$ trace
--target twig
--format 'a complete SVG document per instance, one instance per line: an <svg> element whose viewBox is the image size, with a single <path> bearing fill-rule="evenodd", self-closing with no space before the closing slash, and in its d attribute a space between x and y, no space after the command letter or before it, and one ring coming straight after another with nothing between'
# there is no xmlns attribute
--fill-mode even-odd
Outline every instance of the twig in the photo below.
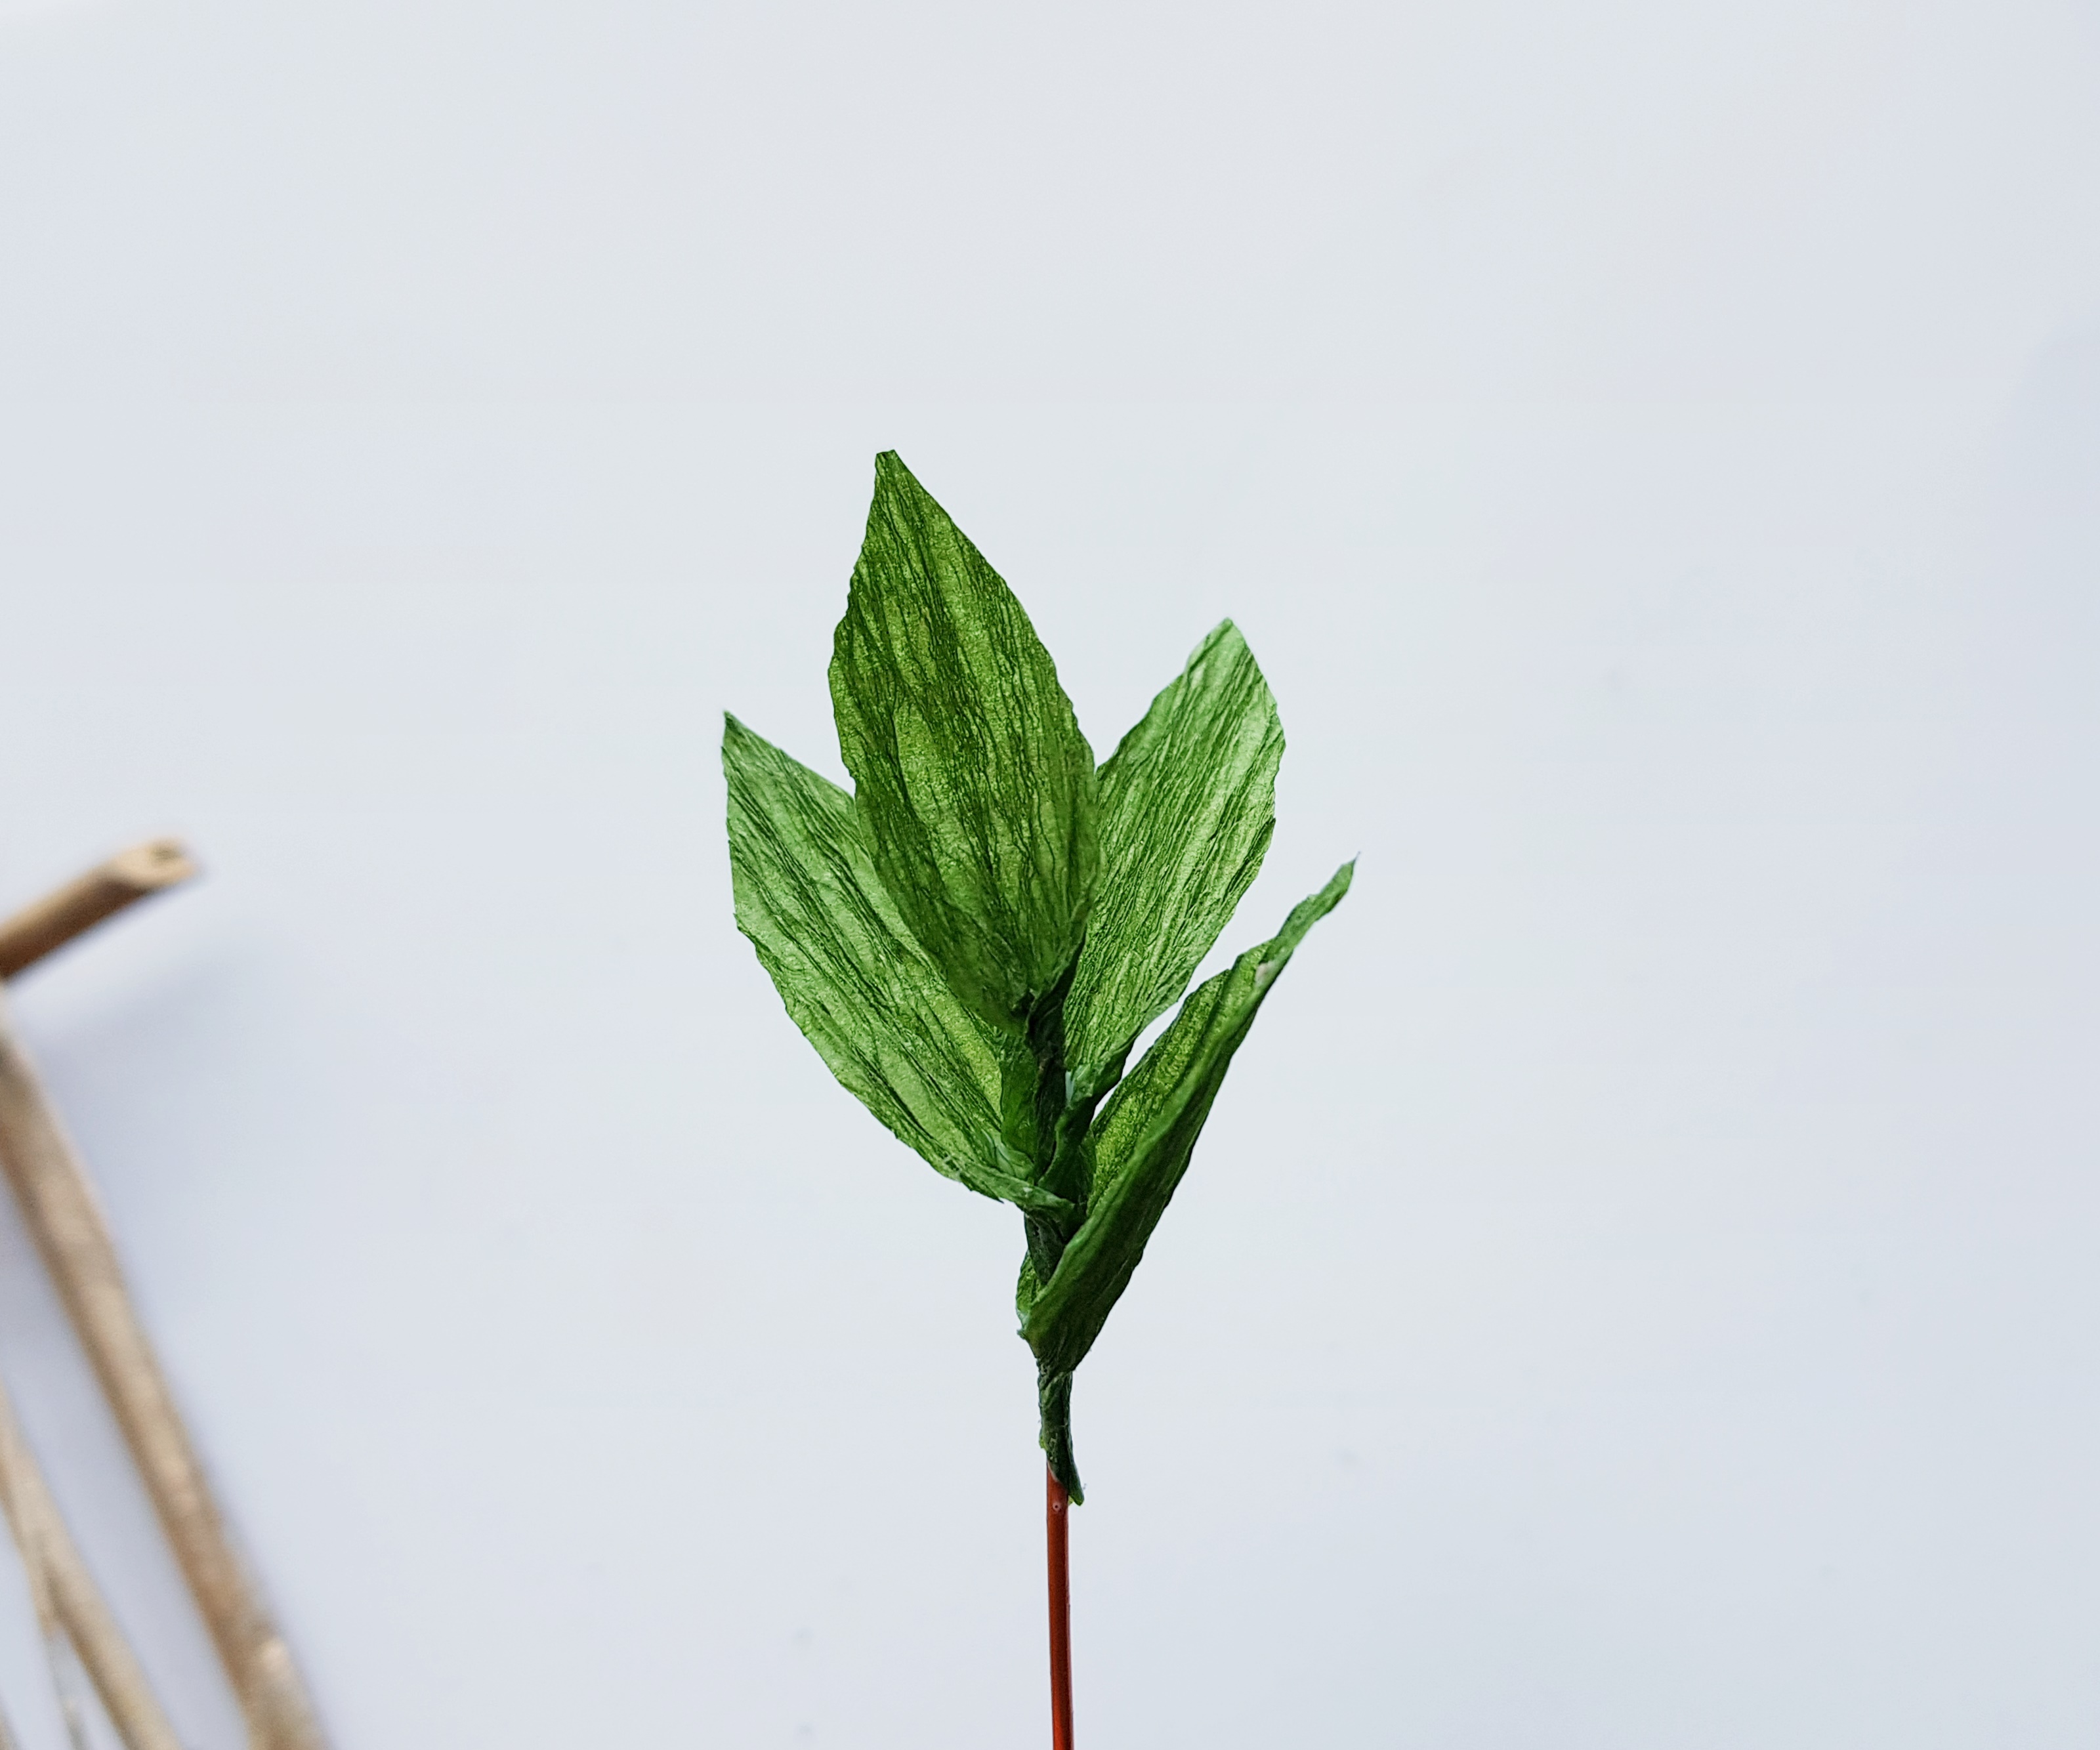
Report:
<svg viewBox="0 0 2100 1750"><path fill-rule="evenodd" d="M0 1164L102 1386L233 1687L248 1725L251 1750L324 1750L325 1743L300 1673L227 1534L224 1520L129 1294L110 1235L91 1185L0 999ZM121 906L184 877L192 867L178 844L159 841L112 860L0 928L0 943L17 932L45 953Z"/></svg>
<svg viewBox="0 0 2100 1750"><path fill-rule="evenodd" d="M144 842L115 856L0 923L0 978L11 977L104 919L139 901L186 880L197 873L196 866L179 840L163 838Z"/></svg>
<svg viewBox="0 0 2100 1750"><path fill-rule="evenodd" d="M55 1604L53 1576L38 1535L44 1530L29 1501L10 1498L6 1503L7 1515L14 1525L26 1525L32 1535L26 1538L18 1536L18 1545L53 1695L71 1750L89 1750L77 1682ZM10 1462L11 1476L20 1474L22 1465ZM27 1461L26 1444L14 1457Z"/></svg>
<svg viewBox="0 0 2100 1750"><path fill-rule="evenodd" d="M1055 1473L1047 1470L1047 1530L1052 1738L1053 1750L1073 1750L1073 1697L1070 1641L1069 1546L1070 1496Z"/></svg>
<svg viewBox="0 0 2100 1750"><path fill-rule="evenodd" d="M48 1638L55 1629L64 1632L128 1750L183 1750L179 1740L157 1702L123 1633L109 1611L67 1527L22 1431L4 1386L0 1384L0 1503L15 1536L38 1611Z"/></svg>

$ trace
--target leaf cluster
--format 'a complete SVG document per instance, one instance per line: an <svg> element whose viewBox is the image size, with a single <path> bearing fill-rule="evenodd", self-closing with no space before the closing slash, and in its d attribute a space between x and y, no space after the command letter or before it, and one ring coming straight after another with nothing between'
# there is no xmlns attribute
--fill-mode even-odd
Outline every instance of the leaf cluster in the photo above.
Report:
<svg viewBox="0 0 2100 1750"><path fill-rule="evenodd" d="M1279 932L1183 998L1184 991L1257 872L1274 828L1273 788L1284 741L1274 700L1246 642L1229 620L1215 628L1098 769L1050 659L1012 591L894 454L885 452L829 672L841 753L855 787L849 795L730 716L723 744L735 914L794 1020L841 1082L938 1172L1021 1210L1026 1242L1017 1295L1021 1333L1037 1357L1045 1451L1074 1500L1081 1497L1069 1435L1070 1380L1133 1272L1185 1170L1224 1076L1276 977L1309 929L1347 893L1352 865L1295 909ZM1126 1075L1136 1039L1180 998L1180 1012Z"/></svg>

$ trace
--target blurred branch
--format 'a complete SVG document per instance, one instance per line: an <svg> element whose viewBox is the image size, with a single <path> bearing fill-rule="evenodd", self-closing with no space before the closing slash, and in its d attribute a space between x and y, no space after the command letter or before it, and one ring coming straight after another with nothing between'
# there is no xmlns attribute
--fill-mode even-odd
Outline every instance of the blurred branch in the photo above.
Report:
<svg viewBox="0 0 2100 1750"><path fill-rule="evenodd" d="M324 1750L324 1743L302 1677L232 1539L132 1301L106 1223L89 1179L0 998L0 1166L104 1390L245 1716L251 1750ZM189 877L195 867L178 840L157 840L119 855L0 925L0 976L18 971L116 911Z"/></svg>
<svg viewBox="0 0 2100 1750"><path fill-rule="evenodd" d="M135 846L80 875L41 900L0 923L0 979L12 977L105 919L146 897L189 879L198 870L179 840L161 837Z"/></svg>
<svg viewBox="0 0 2100 1750"><path fill-rule="evenodd" d="M0 1385L0 1501L17 1543L39 1620L48 1638L61 1630L85 1669L127 1750L183 1750L181 1743L154 1696L142 1669L91 1576L22 1431L4 1386Z"/></svg>

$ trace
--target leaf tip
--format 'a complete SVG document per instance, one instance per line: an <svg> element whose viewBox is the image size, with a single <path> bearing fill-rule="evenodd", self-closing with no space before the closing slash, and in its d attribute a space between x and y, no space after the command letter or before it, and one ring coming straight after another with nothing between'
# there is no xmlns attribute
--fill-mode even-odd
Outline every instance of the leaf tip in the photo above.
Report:
<svg viewBox="0 0 2100 1750"><path fill-rule="evenodd" d="M730 712L725 711L723 716L722 752L726 760L735 752L761 738Z"/></svg>

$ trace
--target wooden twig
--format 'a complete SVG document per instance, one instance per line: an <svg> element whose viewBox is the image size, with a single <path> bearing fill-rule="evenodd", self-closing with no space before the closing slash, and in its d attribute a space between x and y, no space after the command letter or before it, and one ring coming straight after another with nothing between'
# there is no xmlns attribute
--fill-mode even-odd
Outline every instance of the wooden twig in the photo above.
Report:
<svg viewBox="0 0 2100 1750"><path fill-rule="evenodd" d="M0 1164L106 1395L247 1721L251 1750L324 1750L324 1741L302 1677L231 1539L191 1440L130 1298L110 1235L92 1186L0 999ZM45 952L157 887L141 884L144 871L123 869L139 853L127 853L24 912L0 937L24 923ZM155 854L147 866L181 864L173 880L188 872L188 861L177 844L170 858Z"/></svg>
<svg viewBox="0 0 2100 1750"><path fill-rule="evenodd" d="M0 978L11 977L106 918L140 900L194 876L196 868L179 840L162 837L135 846L71 881L32 906L0 923Z"/></svg>
<svg viewBox="0 0 2100 1750"><path fill-rule="evenodd" d="M14 1534L38 1615L48 1634L54 1627L68 1640L127 1750L182 1750L181 1743L148 1686L146 1677L89 1571L21 1430L3 1384L0 1386L0 1503Z"/></svg>

